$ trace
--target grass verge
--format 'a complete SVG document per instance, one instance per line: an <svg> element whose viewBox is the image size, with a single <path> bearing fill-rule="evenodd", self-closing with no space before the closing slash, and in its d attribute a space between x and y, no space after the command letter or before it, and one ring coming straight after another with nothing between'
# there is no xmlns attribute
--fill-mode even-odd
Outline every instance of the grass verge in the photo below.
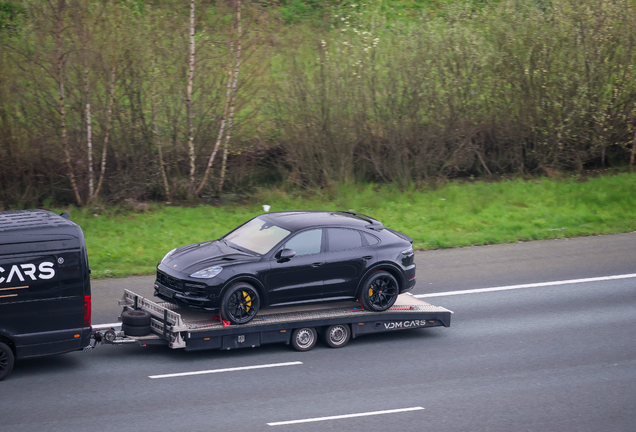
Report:
<svg viewBox="0 0 636 432"><path fill-rule="evenodd" d="M402 192L392 186L358 185L341 185L325 192L311 194L291 193L278 190L261 191L250 204L239 205L183 207L152 207L150 211L141 213L127 212L112 208L97 214L94 208L66 209L84 230L93 277L97 278L152 274L157 263L166 252L177 246L218 238L239 224L261 213L263 204L271 205L271 211L296 210L353 210L377 218L388 227L404 232L412 237L416 248L421 250L627 232L636 230L636 174L620 174L579 181L575 178L559 181L542 178L530 181L512 180L493 183L482 182L468 183L452 182L433 191L410 189Z"/></svg>

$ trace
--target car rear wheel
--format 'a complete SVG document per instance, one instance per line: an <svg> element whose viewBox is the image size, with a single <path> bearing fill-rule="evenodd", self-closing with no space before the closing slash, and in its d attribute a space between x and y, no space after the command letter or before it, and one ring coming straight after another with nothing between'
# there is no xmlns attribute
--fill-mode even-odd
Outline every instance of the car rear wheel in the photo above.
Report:
<svg viewBox="0 0 636 432"><path fill-rule="evenodd" d="M9 346L3 343L0 343L0 381L8 376L12 370L14 363L14 356L13 352Z"/></svg>
<svg viewBox="0 0 636 432"><path fill-rule="evenodd" d="M260 297L257 291L252 285L241 282L230 287L224 296L221 305L221 313L223 318L234 324L244 324L252 320L258 312L260 305Z"/></svg>
<svg viewBox="0 0 636 432"><path fill-rule="evenodd" d="M350 339L350 330L349 325L345 324L336 324L328 327L323 334L323 338L325 342L329 347L334 348L338 348L342 347L346 345Z"/></svg>
<svg viewBox="0 0 636 432"><path fill-rule="evenodd" d="M312 349L315 345L317 341L317 331L313 328L301 328L299 329L295 329L292 334L292 346L298 351L307 351Z"/></svg>
<svg viewBox="0 0 636 432"><path fill-rule="evenodd" d="M360 301L365 310L382 311L389 309L395 302L399 294L399 285L394 276L387 272L379 270L372 273L365 282L360 297Z"/></svg>

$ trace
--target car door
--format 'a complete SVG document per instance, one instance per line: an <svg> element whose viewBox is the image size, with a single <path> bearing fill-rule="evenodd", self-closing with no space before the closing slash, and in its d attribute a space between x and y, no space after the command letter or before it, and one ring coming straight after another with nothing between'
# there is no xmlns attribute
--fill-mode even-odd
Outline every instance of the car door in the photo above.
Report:
<svg viewBox="0 0 636 432"><path fill-rule="evenodd" d="M328 277L324 282L325 296L333 297L342 296L354 296L361 278L368 267L377 261L377 252L363 237L360 231L354 229L340 228L327 228L327 251L325 255L325 265L323 266Z"/></svg>
<svg viewBox="0 0 636 432"><path fill-rule="evenodd" d="M276 259L276 255L272 258L270 271L266 280L268 287L270 304L278 304L320 298L323 294L323 270L324 262L323 229L311 229L296 234L277 251L284 249L292 249L296 253L292 258L285 260Z"/></svg>

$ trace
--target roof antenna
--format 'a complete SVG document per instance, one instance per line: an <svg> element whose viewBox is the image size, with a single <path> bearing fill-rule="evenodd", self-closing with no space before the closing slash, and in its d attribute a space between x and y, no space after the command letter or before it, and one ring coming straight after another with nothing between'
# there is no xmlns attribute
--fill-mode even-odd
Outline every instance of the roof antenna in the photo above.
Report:
<svg viewBox="0 0 636 432"><path fill-rule="evenodd" d="M66 212L64 212L60 214L60 216L66 219L70 219L70 213Z"/></svg>

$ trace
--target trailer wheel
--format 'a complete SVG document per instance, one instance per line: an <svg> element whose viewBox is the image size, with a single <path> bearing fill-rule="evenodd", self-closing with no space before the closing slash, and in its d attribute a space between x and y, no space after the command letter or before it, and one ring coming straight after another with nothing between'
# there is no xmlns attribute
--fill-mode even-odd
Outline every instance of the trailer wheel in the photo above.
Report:
<svg viewBox="0 0 636 432"><path fill-rule="evenodd" d="M336 324L328 327L323 334L323 338L325 342L329 347L334 348L340 348L344 346L349 342L351 333L349 325L345 324Z"/></svg>
<svg viewBox="0 0 636 432"><path fill-rule="evenodd" d="M9 375L13 368L15 358L13 352L9 346L3 343L0 343L0 381L7 377Z"/></svg>
<svg viewBox="0 0 636 432"><path fill-rule="evenodd" d="M149 312L141 310L124 310L121 315L121 322L128 325L133 326L146 326L150 325L151 321L151 316Z"/></svg>
<svg viewBox="0 0 636 432"><path fill-rule="evenodd" d="M252 320L258 312L260 305L260 297L256 289L250 284L243 282L239 282L229 288L223 297L221 304L221 313L223 318L229 321L233 324L244 324Z"/></svg>
<svg viewBox="0 0 636 432"><path fill-rule="evenodd" d="M383 311L389 309L395 302L399 294L399 285L396 279L389 273L385 271L376 271L369 276L363 285L362 291L360 295L360 301L364 309L374 311Z"/></svg>
<svg viewBox="0 0 636 432"><path fill-rule="evenodd" d="M135 326L127 324L122 323L122 331L128 336L145 336L151 333L151 328L150 324L141 326Z"/></svg>
<svg viewBox="0 0 636 432"><path fill-rule="evenodd" d="M291 341L294 348L298 351L307 351L312 349L315 345L317 341L317 331L313 328L302 328L293 330Z"/></svg>

